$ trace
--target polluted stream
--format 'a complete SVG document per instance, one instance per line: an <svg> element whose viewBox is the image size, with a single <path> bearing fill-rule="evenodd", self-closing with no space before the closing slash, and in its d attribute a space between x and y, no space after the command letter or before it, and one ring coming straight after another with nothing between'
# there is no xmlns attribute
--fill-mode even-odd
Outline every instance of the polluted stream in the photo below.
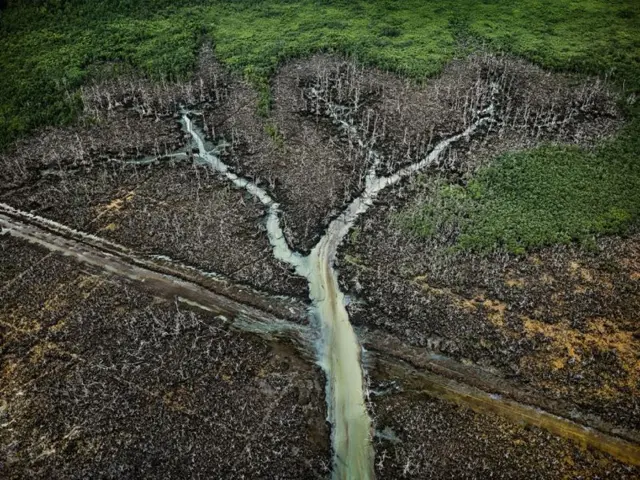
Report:
<svg viewBox="0 0 640 480"><path fill-rule="evenodd" d="M340 290L334 265L337 249L358 218L370 208L380 191L433 164L452 143L468 137L484 124L492 121L493 106L481 112L481 117L464 131L439 142L426 157L386 177L376 175L379 157L372 155L373 161L365 177L365 188L330 224L322 237L307 256L291 249L280 227L280 206L264 189L234 173L219 157L219 147L207 145L202 134L193 123L189 112L182 115L182 123L198 150L194 160L211 168L259 200L267 209L267 231L274 257L284 262L308 282L313 324L307 325L281 320L276 316L216 293L189 280L174 276L151 261L141 260L125 247L76 231L50 220L0 204L0 230L93 265L143 284L164 296L213 312L230 320L231 327L269 338L282 338L295 342L305 358L315 361L323 369L326 379L327 417L332 426L333 479L374 479L373 423L367 407L368 392L362 363L363 348L349 321L344 293ZM479 412L494 413L517 422L524 422L549 430L555 434L604 451L631 465L640 465L640 447L609 434L526 405L489 393L501 391L491 379L482 382L481 390L466 385L466 374L456 382L449 378L451 373L418 374L411 365L401 362L402 355L385 342L382 346L369 338L363 340L374 349L376 359L389 378L410 380L414 387L430 395L467 406ZM186 160L189 154L178 155Z"/></svg>
<svg viewBox="0 0 640 480"><path fill-rule="evenodd" d="M76 244L63 242L54 234L44 241L42 233L19 227L12 220L16 215L3 216L0 207L0 228L32 242L40 239L43 246L138 281L153 285L187 303L228 316L239 315L236 321L238 328L263 334L298 337L324 372L326 380L327 417L332 426L333 479L374 479L373 423L366 402L369 395L363 363L363 347L350 322L344 294L340 289L334 264L338 248L355 223L373 204L377 196L385 189L436 163L452 144L468 138L484 125L493 122L495 109L492 105L477 113L476 120L463 131L439 141L426 156L388 176L378 176L379 156L369 151L370 166L364 178L364 188L330 223L318 242L306 256L288 246L280 221L280 205L268 192L249 180L238 175L220 159L220 149L224 144L210 145L191 119L199 113L187 111L182 113L181 123L197 148L194 161L211 169L262 203L266 209L266 229L273 256L291 267L294 272L307 281L313 322L309 327L278 321L275 315L263 315L260 311L236 303L226 305L224 297L184 281L144 270L147 265L124 266L120 259L125 258L119 245L108 244L111 254L97 255L86 249L73 250ZM479 410L492 412L497 404L505 404L500 413L519 421L523 418L539 416L536 412L524 411L482 391L472 391L442 380L443 376L416 376L416 389L435 391L440 398L476 405ZM191 149L187 148L168 155L124 162L142 165L155 163L159 158L192 159ZM399 378L406 375L409 367L392 362L385 366L391 377ZM555 417L528 421L551 430L567 420ZM578 441L603 447L581 430L577 426L573 435ZM639 457L637 449L627 450L625 461L632 463ZM557 429L560 436L571 437L566 430ZM46 229L56 232L57 226L50 222ZM613 448L608 451L615 456L618 450ZM602 442L611 442L607 436ZM352 128L344 122L343 127Z"/></svg>
<svg viewBox="0 0 640 480"><path fill-rule="evenodd" d="M481 116L464 131L440 141L425 158L386 177L377 176L376 170L378 162L374 161L367 172L364 191L350 203L343 212L330 223L325 233L308 255L304 256L289 247L280 224L279 205L266 191L250 181L235 174L220 158L216 148L207 149L203 135L192 122L189 111L182 115L183 124L198 148L197 161L207 165L256 198L267 208L267 231L274 257L286 263L308 282L312 316L320 333L316 346L317 360L327 379L326 392L328 419L332 425L333 467L333 479L374 479L373 425L365 400L367 396L362 360L363 349L350 323L345 303L345 298L339 287L336 272L333 267L338 247L357 219L371 207L377 195L384 189L436 162L442 153L453 143L469 136L482 125L492 119L493 105L481 112Z"/></svg>
<svg viewBox="0 0 640 480"><path fill-rule="evenodd" d="M404 351L389 338L372 332L361 340L371 350L368 354L374 360L377 372L385 378L402 382L403 390L421 392L433 397L461 405L480 413L502 416L518 424L525 423L545 429L556 435L610 454L618 460L631 465L640 465L640 450L636 437L600 422L577 417L558 405L549 405L503 384L502 380L439 355L421 351ZM179 302L213 313L232 329L255 334L269 341L292 342L303 359L316 362L320 354L317 327L284 320L267 312L285 300L274 298L256 308L198 284L165 271L164 265L146 261L126 254L120 245L102 242L50 220L0 204L0 231L79 261L102 269L111 274L131 280L160 297ZM344 355L344 348L353 346L354 337L346 335L342 338L332 338L335 355ZM345 421L345 415L343 410L334 416L334 421L349 426L350 422ZM346 400L346 392L334 390L333 395ZM336 286L334 291L336 301L343 298ZM324 304L340 311L339 304ZM343 371L347 375L359 375L360 372ZM335 470L350 473L344 466ZM340 328L334 328L332 333L340 333ZM360 397L354 397L356 406ZM348 446L336 445L343 450ZM327 278L327 285L331 285L331 279ZM550 412L562 413L562 417ZM337 387L342 386L336 378ZM348 340L340 345L340 340Z"/></svg>
<svg viewBox="0 0 640 480"><path fill-rule="evenodd" d="M329 225L317 243L306 256L294 250L287 243L280 221L280 206L266 190L233 172L220 158L220 148L205 141L203 133L193 124L194 112L183 112L181 122L198 153L178 152L169 158L193 159L197 163L207 166L261 202L267 210L266 225L273 256L286 264L308 283L312 325L303 325L280 320L275 316L226 298L196 284L158 271L153 264L136 258L127 248L75 231L67 232L68 228L46 219L0 204L0 228L26 240L142 283L164 295L232 319L232 327L270 338L288 338L298 345L306 358L313 359L322 369L326 378L327 417L332 427L333 479L374 479L373 423L366 403L369 396L363 362L363 347L349 320L344 293L340 289L334 265L338 248L359 217L369 209L380 192L419 171L437 163L441 155L455 142L469 138L480 127L493 121L494 104L480 112L476 121L463 131L438 142L426 156L388 176L378 176L377 171L381 157L370 151L371 165L366 173L364 188ZM394 378L413 378L419 387L439 398L467 405L476 411L497 413L518 422L523 421L602 450L627 463L635 465L640 463L640 449L635 445L557 416L487 393L495 388L475 390L436 374L418 378L410 365L399 363L394 352L385 347L376 356L383 355L381 366ZM153 163L149 158L141 162Z"/></svg>

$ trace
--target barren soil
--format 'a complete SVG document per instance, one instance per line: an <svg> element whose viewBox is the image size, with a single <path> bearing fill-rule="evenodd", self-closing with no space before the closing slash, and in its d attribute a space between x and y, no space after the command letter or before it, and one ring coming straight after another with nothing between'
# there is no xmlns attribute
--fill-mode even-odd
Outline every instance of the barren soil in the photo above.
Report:
<svg viewBox="0 0 640 480"><path fill-rule="evenodd" d="M318 369L301 360L287 344L271 344L226 329L224 321L174 303L156 299L124 282L2 235L0 253L2 274L14 280L3 284L0 328L2 332L0 410L3 427L0 433L1 471L4 478L83 478L88 477L131 478L143 475L149 478L184 477L325 478L330 461L322 378Z"/></svg>

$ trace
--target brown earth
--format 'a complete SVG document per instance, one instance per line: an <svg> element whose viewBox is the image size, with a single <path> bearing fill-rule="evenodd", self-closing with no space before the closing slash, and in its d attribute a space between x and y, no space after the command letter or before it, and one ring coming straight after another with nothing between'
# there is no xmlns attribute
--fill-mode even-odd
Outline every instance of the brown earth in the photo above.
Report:
<svg viewBox="0 0 640 480"><path fill-rule="evenodd" d="M2 235L0 239L0 269L9 282L3 284L0 311L0 373L0 475L4 478L168 478L200 477L301 478L326 478L330 463L329 436L324 403L324 382L318 368L300 360L291 346L270 343L226 329L223 321L174 303L155 298L127 283Z"/></svg>

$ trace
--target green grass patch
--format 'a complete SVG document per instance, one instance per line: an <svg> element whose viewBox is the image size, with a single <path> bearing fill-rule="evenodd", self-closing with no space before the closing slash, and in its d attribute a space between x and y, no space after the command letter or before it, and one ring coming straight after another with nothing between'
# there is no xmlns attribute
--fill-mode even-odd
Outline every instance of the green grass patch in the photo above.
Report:
<svg viewBox="0 0 640 480"><path fill-rule="evenodd" d="M145 76L173 78L185 75L194 68L196 57L196 43L199 37L199 32L195 25L182 17L172 18L155 17L147 20L120 18L107 23L96 22L89 26L71 24L64 27L57 25L13 33L0 39L0 75L3 80L0 92L0 148L5 147L9 142L39 126L65 124L74 120L82 107L77 89L90 78L103 75L108 71L111 75L133 70Z"/></svg>
<svg viewBox="0 0 640 480"><path fill-rule="evenodd" d="M447 232L456 232L455 248L484 252L499 248L503 248L513 253L522 253L529 249L557 243L580 241L588 245L592 243L595 235L622 233L640 216L640 140L637 120L615 141L609 141L592 153L575 147L559 146L545 146L528 151L508 154L496 159L492 165L483 169L464 186L447 184L440 182L430 186L430 200L401 213L397 218L401 226L414 235L427 238Z"/></svg>

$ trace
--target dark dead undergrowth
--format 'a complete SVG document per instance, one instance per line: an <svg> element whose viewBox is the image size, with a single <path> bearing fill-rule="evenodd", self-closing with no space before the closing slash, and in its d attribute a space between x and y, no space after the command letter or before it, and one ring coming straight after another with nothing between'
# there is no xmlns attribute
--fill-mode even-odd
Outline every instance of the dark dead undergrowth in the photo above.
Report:
<svg viewBox="0 0 640 480"><path fill-rule="evenodd" d="M594 249L585 250L579 246L548 247L525 255L502 253L483 255L464 252L452 253L436 241L426 242L403 234L396 229L392 218L396 209L390 193L387 205L381 205L374 215L363 218L342 254L339 267L345 287L356 300L350 307L353 323L364 327L385 330L414 345L445 353L461 360L472 361L514 381L521 386L554 398L569 400L584 413L594 413L613 423L637 429L639 370L638 309L640 305L638 265L639 236L600 239ZM410 195L410 188L399 194L400 198Z"/></svg>
<svg viewBox="0 0 640 480"><path fill-rule="evenodd" d="M574 443L563 440L537 428L515 425L497 417L475 413L474 411L432 398L419 392L408 391L403 393L375 398L374 403L380 434L376 441L376 473L381 478L444 479L467 478L600 478L612 477L630 479L637 475L636 470L625 466L596 451L584 449Z"/></svg>
<svg viewBox="0 0 640 480"><path fill-rule="evenodd" d="M311 248L331 219L363 188L366 166L377 159L380 175L421 159L436 141L463 130L491 105L493 119L470 140L457 142L425 175L465 181L498 154L548 142L587 148L616 133L624 119L609 85L595 80L552 74L509 56L476 55L453 63L437 78L421 86L338 57L319 55L284 66L272 82L273 104L270 118L259 116L255 108L259 95L245 82L223 70L206 48L201 55L199 72L191 81L162 85L131 78L86 87L84 127L48 130L3 155L2 201L116 241L146 255L165 255L202 269L214 271L257 288L295 296L306 296L304 284L272 257L264 229L263 206L195 163L193 150L177 119L185 106L213 144L225 144L221 156L238 173L267 188L281 206L288 242L303 252ZM110 474L118 456L125 474L168 471L176 477L197 464L203 475L242 473L254 477L277 472L326 472L326 426L305 437L306 412L321 413L322 389L304 372L304 387L293 387L289 369L273 359L280 387L263 383L259 365L270 349L240 336L229 338L212 326L212 320L153 299L124 285L49 258L34 266L41 256L10 242L1 274L8 282L3 328L3 371L7 378L8 412L25 425L3 444L17 472L46 476L57 471L79 476L98 471ZM416 181L382 194L377 205L356 226L338 261L341 278L352 299L351 316L357 326L386 330L406 342L484 366L524 387L573 402L580 411L638 430L638 293L637 236L599 239L591 252L574 246L550 247L523 256L501 253L479 255L449 250L454 231L424 240L398 230L396 213L424 193ZM465 412L416 400L415 408L399 403L417 429L411 436L430 432L425 420L413 422L424 411L441 433L449 423L458 430L446 440L457 444L456 435L472 438L456 459L471 456L481 437L489 462L472 468L516 473L519 463L533 465L520 450L506 467L498 454L511 439L493 419L480 418L465 431ZM75 427L107 435L104 449L91 435L74 444ZM579 465L576 472L590 471L593 460L562 446ZM411 446L391 464L380 464L379 471L398 474ZM272 433L285 424L294 428L293 447ZM546 433L522 433L527 442L548 442ZM399 425L382 403L381 423ZM23 385L35 389L26 401L19 394ZM35 434L37 422L45 422L43 441ZM566 466L554 465L554 475L575 471ZM153 157L148 164L129 164L126 160ZM166 157L177 149L185 150L184 159ZM144 430L130 419L144 418ZM407 471L425 472L426 463ZM45 366L33 369L32 357ZM210 363L222 373L212 375ZM262 467L253 461L266 458Z"/></svg>
<svg viewBox="0 0 640 480"><path fill-rule="evenodd" d="M12 281L2 285L0 368L2 379L0 391L0 475L4 478L82 478L86 476L112 478L179 478L184 476L274 478L326 478L329 461L329 434L325 419L323 384L318 369L305 363L286 345L269 344L226 329L224 321L151 296L128 284L2 235L0 253L0 268L4 275L19 262L21 272L13 271Z"/></svg>

